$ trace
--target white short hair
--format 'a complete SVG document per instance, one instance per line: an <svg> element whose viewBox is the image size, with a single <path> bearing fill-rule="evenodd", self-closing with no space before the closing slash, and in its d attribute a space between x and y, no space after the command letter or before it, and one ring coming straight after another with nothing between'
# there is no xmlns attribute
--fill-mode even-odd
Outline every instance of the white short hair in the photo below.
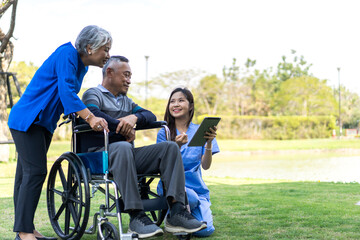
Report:
<svg viewBox="0 0 360 240"><path fill-rule="evenodd" d="M101 47L108 43L112 44L112 38L110 33L104 29L101 28L95 25L89 25L82 29L82 30L79 34L76 40L75 45L76 48L79 53L82 54L88 55L87 48L88 44L92 50L96 51Z"/></svg>

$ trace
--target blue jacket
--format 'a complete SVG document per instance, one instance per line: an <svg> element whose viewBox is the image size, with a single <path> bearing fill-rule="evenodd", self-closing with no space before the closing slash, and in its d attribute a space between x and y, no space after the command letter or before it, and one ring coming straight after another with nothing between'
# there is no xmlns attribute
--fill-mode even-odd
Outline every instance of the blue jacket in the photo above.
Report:
<svg viewBox="0 0 360 240"><path fill-rule="evenodd" d="M83 63L78 52L70 42L58 47L36 72L19 101L15 104L10 113L8 122L9 128L26 132L32 123L39 125L44 127L52 133L56 130L57 123L62 113L66 115L75 112L85 109L86 107L79 98L77 94L80 90L83 79L88 69Z"/></svg>

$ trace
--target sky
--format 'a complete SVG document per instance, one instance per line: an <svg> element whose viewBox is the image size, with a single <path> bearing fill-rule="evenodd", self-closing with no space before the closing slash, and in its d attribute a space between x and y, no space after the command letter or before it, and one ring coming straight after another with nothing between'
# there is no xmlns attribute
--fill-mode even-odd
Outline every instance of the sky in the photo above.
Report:
<svg viewBox="0 0 360 240"><path fill-rule="evenodd" d="M129 58L134 82L144 81L146 77L146 63L145 56L149 56L148 63L148 79L152 79L162 73L192 69L204 70L210 74L216 74L221 77L223 67L231 65L234 57L242 67L247 58L257 61L256 69L276 68L283 55L289 56L292 49L297 51L297 55L302 55L308 63L314 64L309 70L315 77L328 80L329 87L337 87L339 82L338 68L340 68L340 81L347 89L360 94L359 72L360 60L360 15L358 11L360 3L356 0L182 0L34 0L30 1L19 1L13 42L15 46L14 61L32 62L38 66L60 45L69 41L73 43L83 27L93 24L108 30L114 39L110 55L124 55ZM84 82L85 87L95 86L101 82L101 68L91 67ZM9 15L1 18L0 27L7 31Z"/></svg>

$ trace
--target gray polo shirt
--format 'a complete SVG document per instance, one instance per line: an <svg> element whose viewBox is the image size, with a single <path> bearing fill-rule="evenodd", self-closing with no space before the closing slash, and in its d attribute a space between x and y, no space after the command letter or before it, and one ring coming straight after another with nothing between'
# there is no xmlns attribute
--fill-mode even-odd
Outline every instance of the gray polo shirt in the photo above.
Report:
<svg viewBox="0 0 360 240"><path fill-rule="evenodd" d="M101 85L96 86L98 87L91 88L86 91L83 95L82 99L87 107L92 107L90 106L96 107L103 112L112 117L116 119L127 116L133 114L138 110L142 108L135 103L131 99L125 95L114 96L114 95Z"/></svg>

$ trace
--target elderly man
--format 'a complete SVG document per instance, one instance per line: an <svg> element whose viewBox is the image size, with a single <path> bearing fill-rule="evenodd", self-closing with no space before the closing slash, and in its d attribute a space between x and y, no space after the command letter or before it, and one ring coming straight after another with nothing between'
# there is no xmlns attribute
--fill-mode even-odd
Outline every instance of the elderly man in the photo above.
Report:
<svg viewBox="0 0 360 240"><path fill-rule="evenodd" d="M109 171L114 175L114 180L118 187L124 201L125 210L130 216L129 231L139 234L139 238L145 238L163 234L162 229L155 225L145 213L137 186L137 174L148 174L159 173L167 191L166 196L170 209L169 213L165 220L165 231L173 233L180 232L192 233L200 230L206 228L206 224L198 221L186 210L185 203L185 181L184 172L181 155L178 147L175 142L164 142L139 148L135 148L131 143L135 138L134 125L145 125L149 122L157 120L155 115L139 106L126 96L131 82L131 76L132 74L128 59L122 56L112 56L103 68L103 79L102 84L94 88L88 89L83 96L83 101L95 116L103 118L107 120L110 131L109 160Z"/></svg>

